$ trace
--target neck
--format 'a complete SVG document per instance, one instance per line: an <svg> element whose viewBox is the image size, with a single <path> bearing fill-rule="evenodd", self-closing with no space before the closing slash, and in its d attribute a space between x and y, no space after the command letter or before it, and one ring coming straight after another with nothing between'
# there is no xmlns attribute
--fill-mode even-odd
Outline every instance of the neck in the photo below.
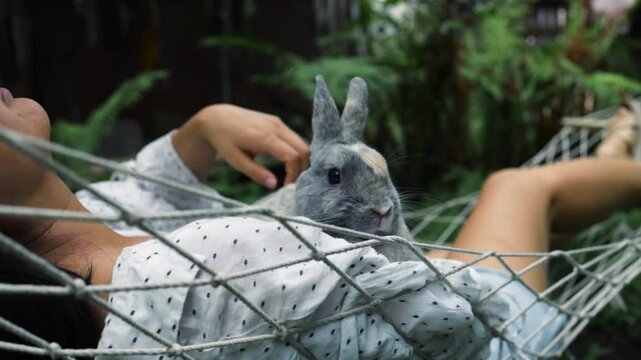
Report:
<svg viewBox="0 0 641 360"><path fill-rule="evenodd" d="M140 238L128 238L119 235L101 223L31 218L0 219L0 230L55 265L78 275L93 284L107 284L111 282L111 274L113 265L123 248L144 240ZM27 196L20 199L6 202L10 204L29 207L54 209L81 212L87 212L59 177L52 173L48 173L38 187Z"/></svg>
<svg viewBox="0 0 641 360"><path fill-rule="evenodd" d="M110 284L114 265L123 248L144 241L146 238L129 238L120 236L100 222L84 222L35 218L0 218L0 231L14 239L35 253L57 266L73 273L84 279L87 283L95 285ZM80 212L87 212L60 178L52 173L48 173L26 195L17 196L0 191L0 204ZM98 330L102 328L106 312L101 307L92 307ZM100 297L106 300L109 294L101 292Z"/></svg>
<svg viewBox="0 0 641 360"><path fill-rule="evenodd" d="M30 249L52 263L76 274L92 284L109 284L111 280L111 274L114 263L124 247L129 246L135 243L131 238L124 237L114 232L103 224L98 222L84 222L56 220L37 238L27 245ZM62 210L81 212L87 212L72 194L67 204Z"/></svg>
<svg viewBox="0 0 641 360"><path fill-rule="evenodd" d="M6 234L22 244L35 253L57 266L73 273L84 279L88 283L94 285L110 284L114 265L123 248L147 240L143 237L131 238L121 236L99 222L86 222L29 218L17 218L4 219L0 218L0 231ZM44 208L80 212L88 212L80 203L60 178L54 174L48 173L43 181L28 196L17 199L0 198L0 203L38 208ZM102 329L106 311L94 305L92 309L98 330ZM101 292L100 297L106 300L109 294Z"/></svg>

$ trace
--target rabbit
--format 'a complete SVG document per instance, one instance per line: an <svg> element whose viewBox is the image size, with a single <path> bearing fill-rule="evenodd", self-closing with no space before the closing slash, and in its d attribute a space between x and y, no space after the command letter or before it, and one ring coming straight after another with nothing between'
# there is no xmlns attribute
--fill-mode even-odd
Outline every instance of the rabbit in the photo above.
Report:
<svg viewBox="0 0 641 360"><path fill-rule="evenodd" d="M310 167L301 174L295 184L289 185L255 204L269 208L280 214L302 216L320 222L378 235L399 235L411 241L411 235L402 217L399 195L390 178L385 159L375 150L362 143L363 131L368 111L367 100L367 85L363 79L356 77L351 80L345 107L341 117L322 76L317 75L312 122L313 134ZM407 247L399 244L378 246L377 250L391 261L405 260L418 258ZM340 234L327 233L354 242L363 239Z"/></svg>

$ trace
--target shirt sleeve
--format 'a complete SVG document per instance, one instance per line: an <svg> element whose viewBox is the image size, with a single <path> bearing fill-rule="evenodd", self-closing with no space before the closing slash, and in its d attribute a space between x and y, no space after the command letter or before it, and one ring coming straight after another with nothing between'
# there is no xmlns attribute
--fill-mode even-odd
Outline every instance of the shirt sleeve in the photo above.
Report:
<svg viewBox="0 0 641 360"><path fill-rule="evenodd" d="M134 213L156 213L164 211L169 211L189 209L222 209L222 204L218 201L172 188L154 182L143 180L123 173L115 172L110 181L105 181L92 184L92 188ZM212 198L220 196L215 190L201 183L180 158L173 146L171 139L171 132L144 147L133 160L122 164L139 173L175 181L211 194ZM100 215L117 215L118 211L87 190L79 190L76 195L80 202L92 213ZM192 220L156 220L151 223L157 230L170 231L186 224ZM109 225L116 230L126 230L130 228L125 222L117 222Z"/></svg>
<svg viewBox="0 0 641 360"><path fill-rule="evenodd" d="M162 346L155 340L144 333L140 328L144 328L160 336L170 343L175 343L179 330L180 315L184 305L188 287L164 287L143 291L112 291L108 299L108 303L131 321L138 322L142 327L137 328L130 325L121 318L111 313L106 317L98 348L116 349L134 347L145 347L152 348ZM112 285L133 285L152 284L164 281L192 281L198 272L191 262L165 246L160 246L156 240L152 240L130 247L125 248L118 258L113 268ZM113 359L113 357L100 357L96 359ZM135 357L119 357L129 359L138 359ZM152 357L141 357L146 360ZM148 271L151 267L156 271Z"/></svg>
<svg viewBox="0 0 641 360"><path fill-rule="evenodd" d="M201 183L195 175L184 163L176 151L171 140L173 131L156 140L145 147L137 154L135 161L135 169L144 174L171 180L205 191L215 197L219 194L209 187ZM155 194L171 203L179 209L197 209L222 208L222 205L217 201L171 188L154 182L138 180L140 187L144 190Z"/></svg>
<svg viewBox="0 0 641 360"><path fill-rule="evenodd" d="M489 353L489 341L492 336L487 326L496 327L510 316L511 299L500 292L483 299L484 295L488 294L498 285L486 280L473 268L458 269L463 264L452 260L430 259L435 268L442 274L456 271L447 277L448 285L421 261L409 261L390 263L372 272L357 276L357 282L374 297L388 300L384 301L382 308L388 319L409 336L420 356L432 359L449 359L454 357L464 359L485 359Z"/></svg>

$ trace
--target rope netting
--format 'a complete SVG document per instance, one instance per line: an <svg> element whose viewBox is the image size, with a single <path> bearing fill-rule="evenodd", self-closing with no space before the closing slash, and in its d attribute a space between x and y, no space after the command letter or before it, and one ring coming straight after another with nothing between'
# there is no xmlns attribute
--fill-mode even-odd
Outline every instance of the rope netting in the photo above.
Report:
<svg viewBox="0 0 641 360"><path fill-rule="evenodd" d="M24 340L28 345L0 341L0 349L70 359L77 357L138 355L164 355L193 360L189 352L226 346L270 340L290 343L303 357L314 358L313 354L298 340L296 335L306 330L364 312L377 313L387 319L380 306L386 299L374 297L329 259L330 255L365 247L387 244L407 247L454 293L458 290L447 280L453 275L485 259L493 258L499 261L510 276L509 280L482 296L480 303L513 282L519 282L535 295L534 300L498 326L484 325L513 351L501 358L541 358L558 357L596 314L616 297L622 289L641 272L640 242L639 229L630 227L623 223L605 232L602 224L598 224L579 235L580 248L539 253L512 253L482 252L452 248L445 245L453 239L476 204L477 194L471 194L406 214L406 218L415 225L411 231L416 239L429 239L429 242L412 241L396 236L376 236L300 218L279 215L271 210L252 206L173 181L141 173L119 163L23 135L0 127L0 140L14 147L60 175L75 187L85 189L117 210L117 214L108 216L79 212L0 205L0 216L111 223L122 222L149 234L191 262L210 277L188 281L165 281L120 285L88 285L83 280L74 278L0 232L0 252L29 262L36 268L60 282L60 286L0 284L0 294L29 294L35 296L73 296L97 305L157 342L156 348L64 349L1 317L0 328ZM168 340L105 301L97 294L197 286L223 287L271 326L273 332L260 335L183 345ZM250 215L268 218L279 222L309 250L306 256L280 264L231 273L218 273L149 224L152 220L233 217ZM320 261L330 268L366 300L363 305L343 311L298 327L289 327L282 321L275 320L234 286L231 281L308 261ZM60 157L78 160L89 165L124 174L225 204L225 210L187 210L142 214L131 211L90 186L90 181L43 153L42 148ZM597 121L597 126L577 126L569 123L538 153L522 166L528 167L590 155L607 130ZM530 308L540 301L558 310L557 316L539 320L541 325L525 338L517 341L502 331L518 320ZM324 253L295 229L298 223L366 240ZM440 271L423 253L434 248L476 255L475 260L465 263L447 272ZM549 288L539 293L529 287L520 278L537 267L549 265L552 273ZM553 322L562 313L567 319L552 341L539 351L528 350L527 344ZM529 266L519 271L512 270L504 260L511 257L528 257L537 259ZM605 119L615 110L606 110L589 116L594 119ZM420 347L390 320L395 329L409 344Z"/></svg>

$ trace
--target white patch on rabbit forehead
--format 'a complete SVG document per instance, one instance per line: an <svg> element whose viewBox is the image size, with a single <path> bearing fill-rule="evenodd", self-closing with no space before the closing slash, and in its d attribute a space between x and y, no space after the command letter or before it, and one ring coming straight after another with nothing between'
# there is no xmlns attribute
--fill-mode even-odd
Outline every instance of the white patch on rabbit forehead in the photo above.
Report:
<svg viewBox="0 0 641 360"><path fill-rule="evenodd" d="M386 175L388 171L385 159L376 151L361 143L358 143L348 146L353 150L360 155L364 162L377 174L382 175Z"/></svg>

